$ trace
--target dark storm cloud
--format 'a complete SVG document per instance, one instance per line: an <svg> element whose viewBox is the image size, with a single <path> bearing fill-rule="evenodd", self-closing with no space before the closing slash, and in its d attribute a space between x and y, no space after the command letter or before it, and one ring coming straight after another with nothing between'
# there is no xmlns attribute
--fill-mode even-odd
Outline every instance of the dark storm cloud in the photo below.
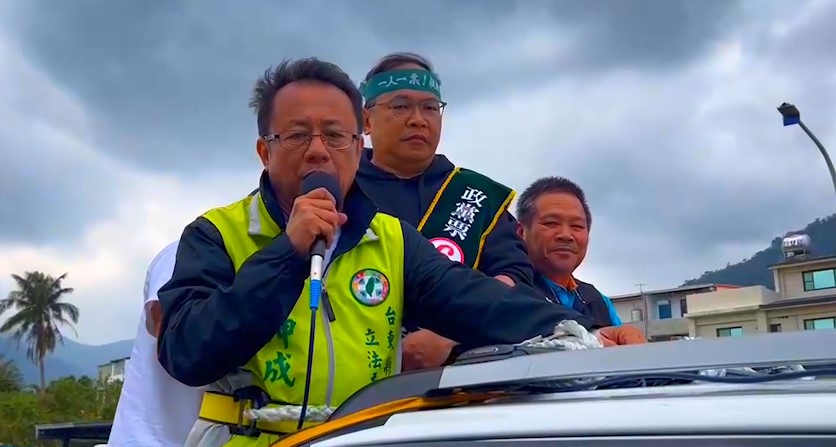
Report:
<svg viewBox="0 0 836 447"><path fill-rule="evenodd" d="M764 68L772 73L785 76L788 82L784 90L763 93L772 98L776 106L785 101L792 102L800 108L804 120L823 138L827 129L836 130L833 126L833 105L836 101L836 59L832 55L836 46L836 2L815 2L816 7L814 11L801 15L801 19L792 20L790 15L778 28L791 27L784 31L764 30L762 39L752 39L748 48L764 60ZM829 146L836 147L836 141Z"/></svg>
<svg viewBox="0 0 836 447"><path fill-rule="evenodd" d="M684 64L703 54L717 38L729 32L739 20L739 1L718 0L680 1L656 0L614 1L599 2L596 8L585 2L548 2L551 14L559 23L558 27L565 27L577 31L578 50L569 62L587 69L603 69L622 67L666 69Z"/></svg>
<svg viewBox="0 0 836 447"><path fill-rule="evenodd" d="M107 215L114 205L114 188L118 183L118 173L79 153L79 148L58 129L40 125L33 119L28 122L21 120L6 120L0 128L0 163L2 170L0 177L0 189L2 197L0 201L0 242L21 242L48 244L79 237L88 223ZM22 139L15 133L25 131L38 136L34 139Z"/></svg>
<svg viewBox="0 0 836 447"><path fill-rule="evenodd" d="M833 22L833 18L836 14L836 3L830 2L815 2L815 10L808 14L803 15L801 20L795 21L780 22L778 29L789 27L786 31L773 32L771 37L753 43L753 47L770 56L780 65L786 67L800 65L810 68L822 68L827 69L833 67L833 57L829 57L836 45L836 27ZM809 71L820 78L829 78L826 76L821 76L821 72Z"/></svg>
<svg viewBox="0 0 836 447"><path fill-rule="evenodd" d="M247 53L247 45L230 45L205 22L190 19L190 12L184 3L166 2L122 4L108 2L100 3L26 2L19 6L18 15L5 24L18 33L19 44L35 66L39 67L57 84L74 93L87 107L93 121L98 124L94 142L117 155L162 169L183 168L200 153L201 166L211 165L213 157L223 157L225 161L244 158L232 156L235 152L252 149L247 136L246 104L247 86L242 76L241 57Z"/></svg>
<svg viewBox="0 0 836 447"><path fill-rule="evenodd" d="M819 137L836 136L833 118L833 86L836 61L831 59L818 74L811 74L822 62L821 58L802 59L792 66L781 65L775 54L747 51L759 44L754 40L744 40L741 66L735 70L736 59L733 55L696 70L640 75L635 73L601 72L592 80L559 82L555 90L542 90L539 101L527 101L533 109L509 111L525 144L512 150L525 153L527 171L514 178L526 177L526 184L541 175L565 175L577 181L587 192L596 221L594 243L605 255L594 260L595 265L632 271L647 270L643 277L667 278L668 285L739 260L766 246L773 237L801 228L813 219L832 213L832 187L820 156L799 128L783 128L775 107L783 100L796 100L808 105L801 110L816 126ZM548 100L556 104L550 124L543 125L535 117L532 130L516 114L543 114ZM747 38L766 40L770 23L762 23L764 29ZM796 28L800 36L783 36L790 40L804 39L806 23ZM796 81L808 78L817 80L808 84ZM735 36L726 44L733 49ZM783 40L771 40L779 48ZM533 134L540 140L528 141Z"/></svg>
<svg viewBox="0 0 836 447"><path fill-rule="evenodd" d="M543 82L564 79L584 79L591 85L601 85L607 101L589 104L558 101L555 108L583 110L588 117L606 113L612 104L630 103L622 125L603 129L576 123L547 137L544 156L557 144L574 155L572 173L595 199L596 213L609 213L621 227L642 236L667 239L673 248L698 255L730 241L767 240L791 221L787 216L809 210L817 196L788 201L789 179L768 171L739 183L732 174L717 175L713 166L700 156L722 144L706 136L720 131L740 138L726 149L730 155L743 148L779 158L780 147L761 128L775 125L774 111L724 108L709 122L693 122L692 115L711 79L696 84L680 83L684 91L644 97L605 79L615 73L631 73L655 90L713 50L717 42L745 29L750 30L743 48L759 51L769 67L821 86L830 81L813 67L829 70L833 65L817 41L831 41L834 33L827 25L832 12L795 31L799 36L766 38L767 29L754 28L741 16L741 2L718 0L697 1L635 0L588 2L519 1L403 2L247 2L166 2L142 4L44 2L29 0L4 11L3 30L51 81L71 93L85 108L94 127L86 136L101 152L155 169L182 172L215 168L253 167L254 117L246 105L254 80L267 66L285 58L315 55L338 63L358 81L376 59L389 51L412 50L428 55L441 71L447 98L463 109L471 99L529 89ZM61 203L107 203L106 189L51 188L69 195ZM833 94L797 86L793 92L770 92L768 107L783 93L794 93L799 101ZM761 218L778 202L792 203L784 218L769 220ZM629 261L633 249L614 247L620 263ZM21 172L33 172L32 157L15 161ZM775 47L793 66L783 68L769 49ZM20 187L58 202L52 192L34 192L40 185ZM76 210L87 218L95 217L85 209L67 205L67 218ZM111 180L101 173L85 177L106 186ZM53 230L24 225L41 236ZM795 42L809 42L804 51L794 51ZM564 140L574 134L577 141L568 145ZM21 177L5 176L25 186ZM57 185L70 184L56 176ZM536 152L538 146L518 150Z"/></svg>
<svg viewBox="0 0 836 447"><path fill-rule="evenodd" d="M659 107L643 111L637 106L617 115L622 118L623 126L578 144L562 148L560 158L543 156L542 173L550 171L575 179L586 191L597 223L594 229L596 244L606 244L606 258L597 260L600 264L654 270L657 276L668 277L670 285L711 268L721 268L728 262L736 262L754 252L742 253L738 259L716 259L728 247L765 247L771 239L793 229L799 229L815 218L832 212L832 189L822 162L812 145L781 125L779 116L772 107L758 108L758 104L732 106L698 119L692 117L700 99L698 95L671 92L667 102L655 97ZM788 153L788 145L799 152ZM585 124L576 123L582 133ZM690 273L682 271L692 265Z"/></svg>
<svg viewBox="0 0 836 447"><path fill-rule="evenodd" d="M613 70L627 70L656 74L679 69L703 56L716 41L734 30L741 20L739 1L711 0L697 2L654 0L583 2L537 0L506 2L505 11L497 26L465 20L470 29L486 29L485 40L471 39L473 46L466 51L456 46L441 46L434 56L439 62L447 89L454 98L464 100L481 95L498 95L521 90L554 78L580 76L596 77ZM504 49L504 45L528 33L533 37L529 47Z"/></svg>
<svg viewBox="0 0 836 447"><path fill-rule="evenodd" d="M514 185L519 190L540 175L567 175L586 189L595 219L588 267L607 294L630 293L635 282L648 282L647 288L666 287L752 254L778 235L833 211L833 193L820 155L798 128L782 128L775 107L784 100L798 104L806 121L826 144L836 148L836 58L829 57L836 43L836 4L821 1L811 13L811 2L699 0L601 0L593 2L542 0L487 0L387 2L369 0L284 2L275 1L61 2L0 0L0 237L0 243L12 241L51 246L76 241L91 222L110 216L117 202L122 164L171 173L186 184L199 171L214 169L235 172L258 167L254 152L255 119L247 104L254 81L269 66L283 59L315 55L340 64L357 82L380 56L392 51L415 51L429 56L439 69L450 105L445 120L445 142L458 133L452 159ZM117 244L119 269L134 279L88 289L87 303L104 310L117 289L138 290L148 260ZM731 51L724 67L706 67L706 61L719 45L740 44L741 56ZM6 60L6 52L19 52L24 60ZM74 252L98 249L81 241ZM560 84L546 104L537 102ZM60 93L42 91L51 82ZM50 82L26 82L42 75ZM25 92L8 101L7 92ZM5 76L28 64L17 76ZM52 104L61 95L68 104Z"/></svg>
<svg viewBox="0 0 836 447"><path fill-rule="evenodd" d="M119 179L118 165L86 144L83 137L89 127L82 109L76 101L51 86L10 46L0 38L0 141L0 243L22 243L49 244L79 237L89 222L103 217L111 212Z"/></svg>
<svg viewBox="0 0 836 447"><path fill-rule="evenodd" d="M164 2L145 4L47 2L35 0L19 3L7 16L4 24L35 65L43 69L54 82L73 92L86 105L98 124L94 142L123 158L159 170L182 170L253 165L254 117L246 105L254 79L268 66L283 58L315 55L337 62L359 80L376 58L392 50L419 50L437 61L451 97L465 100L482 93L553 76L556 67L565 72L623 66L655 68L680 65L699 53L719 34L735 2L713 0L701 2L699 9L682 2L648 1L622 1L602 3L598 9L572 2L521 1L403 2L249 2L245 5L222 2ZM563 32L572 42L569 53L532 62L514 58L496 61L502 70L490 73L475 72L477 65L467 63L468 49L458 42L482 43L482 51L490 51L490 46L531 29L528 23L544 10L550 21L536 23L557 40ZM497 30L510 33L507 37L493 33ZM501 80L503 86L488 86Z"/></svg>

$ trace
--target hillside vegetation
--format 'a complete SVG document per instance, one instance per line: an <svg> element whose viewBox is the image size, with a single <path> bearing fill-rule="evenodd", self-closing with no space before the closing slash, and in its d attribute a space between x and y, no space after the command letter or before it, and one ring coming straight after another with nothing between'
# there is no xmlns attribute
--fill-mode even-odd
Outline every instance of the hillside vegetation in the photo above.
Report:
<svg viewBox="0 0 836 447"><path fill-rule="evenodd" d="M781 246L782 237L775 237L767 248L758 252L751 257L735 264L729 264L724 268L712 271L707 271L699 277L685 281L682 285L689 285L711 283L728 284L744 286L762 285L768 288L774 288L772 273L767 266L780 262L783 257ZM836 253L836 214L823 219L817 219L798 232L809 235L812 241L814 256L832 255Z"/></svg>

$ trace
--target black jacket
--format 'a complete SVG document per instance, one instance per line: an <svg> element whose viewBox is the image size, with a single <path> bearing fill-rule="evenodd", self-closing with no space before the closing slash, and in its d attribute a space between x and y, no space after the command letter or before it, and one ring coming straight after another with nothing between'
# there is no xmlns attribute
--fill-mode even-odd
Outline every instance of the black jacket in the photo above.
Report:
<svg viewBox="0 0 836 447"><path fill-rule="evenodd" d="M367 148L363 154L357 176L356 181L381 211L404 220L414 227L418 225L433 199L450 173L456 168L444 155L436 155L434 161L425 172L418 176L408 179L401 179L375 166L371 161L372 149ZM486 238L478 270L489 276L506 275L510 277L517 283L533 285L533 268L528 258L525 245L516 232L516 219L505 210L492 232Z"/></svg>
<svg viewBox="0 0 836 447"><path fill-rule="evenodd" d="M166 371L180 382L190 386L200 386L212 383L244 364L274 336L291 311L309 274L309 259L295 253L285 233L276 237L273 242L250 257L236 274L218 230L205 218L200 217L186 227L180 239L172 279L157 292L164 313L158 348L159 360ZM466 347L476 347L490 344L515 343L534 336L551 334L555 324L564 319L573 319L589 328L597 327L591 320L565 307L547 301L538 290L526 285L511 288L464 265L451 261L439 252L412 226L402 221L404 240L404 264L405 318L410 318L423 327L460 342ZM349 217L336 246L334 257L351 249L357 244L377 211L374 205L355 184L346 198L344 211ZM260 188L267 210L282 228L286 225L269 181L263 174Z"/></svg>
<svg viewBox="0 0 836 447"><path fill-rule="evenodd" d="M591 284L573 278L578 287L575 291L575 297L572 309L591 319L598 325L603 327L612 326L612 320L609 308L600 291ZM535 274L535 286L551 300L556 303L560 303L559 299L545 278L539 274Z"/></svg>

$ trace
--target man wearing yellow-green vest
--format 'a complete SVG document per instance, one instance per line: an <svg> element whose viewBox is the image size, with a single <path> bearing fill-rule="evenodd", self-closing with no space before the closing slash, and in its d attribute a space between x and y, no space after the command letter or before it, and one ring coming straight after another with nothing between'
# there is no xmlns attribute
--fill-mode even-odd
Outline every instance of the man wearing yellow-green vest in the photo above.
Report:
<svg viewBox="0 0 836 447"><path fill-rule="evenodd" d="M510 287L442 254L410 224L379 211L354 181L362 151L362 97L351 79L335 65L315 59L302 59L268 70L256 84L251 106L257 110L257 151L264 168L257 193L229 205L207 211L186 227L181 236L172 278L158 293L164 315L158 348L160 363L176 379L189 386L210 386L214 392L205 393L198 421L193 429L186 446L267 446L295 429L305 385L311 310L308 302L311 245L317 237L324 237L327 244L321 308L317 316L307 427L316 424L363 386L392 375L404 314L417 324L469 347L514 342L552 333L556 323L570 319L594 330L592 321L572 310L545 300L540 292L524 284ZM325 171L338 179L341 201L322 188L301 195L301 178L313 171Z"/></svg>

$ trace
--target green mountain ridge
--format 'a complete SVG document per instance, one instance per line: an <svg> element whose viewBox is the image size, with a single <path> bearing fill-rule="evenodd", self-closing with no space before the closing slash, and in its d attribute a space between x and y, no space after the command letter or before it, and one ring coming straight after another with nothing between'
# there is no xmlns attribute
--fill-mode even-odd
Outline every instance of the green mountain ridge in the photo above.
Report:
<svg viewBox="0 0 836 447"><path fill-rule="evenodd" d="M774 290L773 274L767 267L779 263L783 258L781 244L783 236L773 238L768 248L760 251L749 258L734 264L729 264L725 267L717 270L707 271L698 277L685 281L682 286L711 283L744 286L760 285ZM836 255L836 214L821 219L817 219L803 229L791 232L807 234L812 240L812 256L821 256Z"/></svg>
<svg viewBox="0 0 836 447"><path fill-rule="evenodd" d="M45 358L45 373L47 382L72 375L78 377L85 375L93 378L97 377L97 367L112 360L129 356L133 346L134 340L124 340L101 345L88 345L65 339L63 345L59 343L56 347L55 352ZM38 366L25 357L26 348L23 342L18 349L14 340L8 337L0 335L0 352L6 360L12 360L22 373L25 383L30 384L37 384L39 380Z"/></svg>

